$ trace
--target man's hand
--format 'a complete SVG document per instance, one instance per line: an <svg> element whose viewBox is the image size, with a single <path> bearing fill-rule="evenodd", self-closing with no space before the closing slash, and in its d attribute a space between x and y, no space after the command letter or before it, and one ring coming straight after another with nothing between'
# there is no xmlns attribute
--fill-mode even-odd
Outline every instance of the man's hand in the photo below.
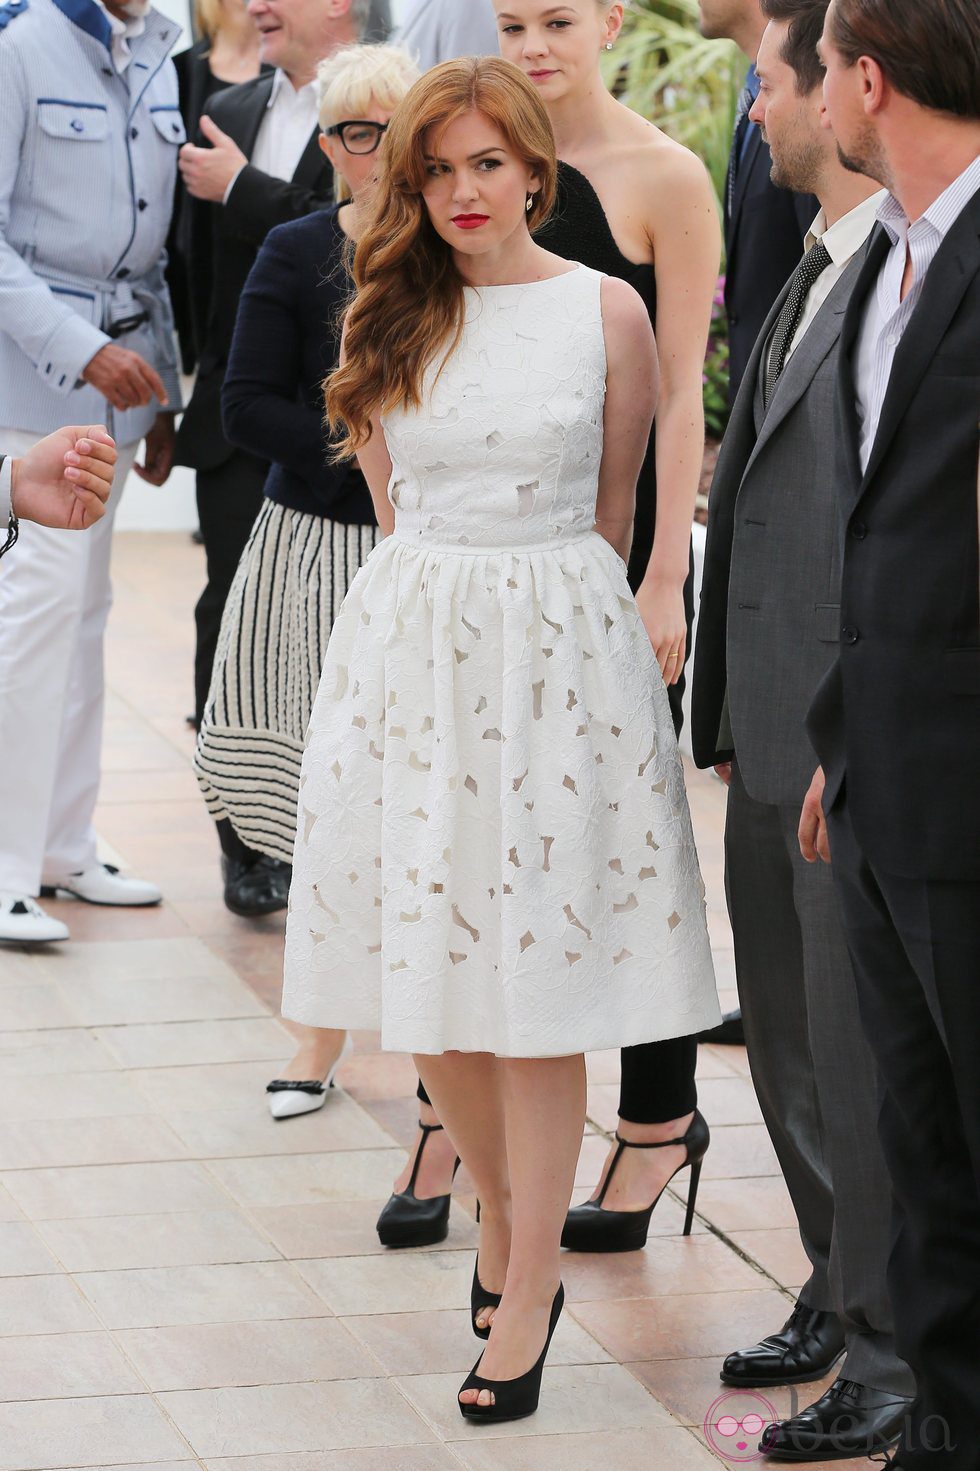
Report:
<svg viewBox="0 0 980 1471"><path fill-rule="evenodd" d="M683 582L655 582L645 578L636 594L637 607L658 661L665 685L670 686L677 683L684 669L687 632L683 593Z"/></svg>
<svg viewBox="0 0 980 1471"><path fill-rule="evenodd" d="M88 427L66 427L42 439L23 456L13 459L11 470L11 505L15 516L57 529L86 530L103 516L111 488L117 456L114 442L102 425Z"/></svg>
<svg viewBox="0 0 980 1471"><path fill-rule="evenodd" d="M82 373L82 378L97 389L115 409L124 410L149 404L155 396L162 405L168 402L165 386L156 371L137 353L110 343L99 350L88 363Z"/></svg>
<svg viewBox="0 0 980 1471"><path fill-rule="evenodd" d="M194 198L222 204L228 185L248 160L237 144L214 123L205 113L200 120L200 130L213 146L205 149L192 144L186 144L180 149L179 166L184 184Z"/></svg>
<svg viewBox="0 0 980 1471"><path fill-rule="evenodd" d="M815 863L819 857L824 863L831 864L831 858L827 827L822 802L825 783L825 777L822 768L818 766L804 800L798 833L801 854L808 863Z"/></svg>
<svg viewBox="0 0 980 1471"><path fill-rule="evenodd" d="M169 413L159 413L145 438L144 465L135 464L134 469L138 476L148 483L158 486L162 485L168 478L172 467L175 443L174 415Z"/></svg>
<svg viewBox="0 0 980 1471"><path fill-rule="evenodd" d="M718 777L722 780L726 787L730 785L732 774L732 762L729 761L715 765L713 769Z"/></svg>

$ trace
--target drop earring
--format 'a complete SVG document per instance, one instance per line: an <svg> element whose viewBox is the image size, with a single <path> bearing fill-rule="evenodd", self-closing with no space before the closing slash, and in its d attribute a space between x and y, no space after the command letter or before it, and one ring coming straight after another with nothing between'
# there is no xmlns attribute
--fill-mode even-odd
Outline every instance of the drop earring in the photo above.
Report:
<svg viewBox="0 0 980 1471"><path fill-rule="evenodd" d="M534 194L528 194L526 201L526 212L530 212L533 206L534 200Z"/></svg>

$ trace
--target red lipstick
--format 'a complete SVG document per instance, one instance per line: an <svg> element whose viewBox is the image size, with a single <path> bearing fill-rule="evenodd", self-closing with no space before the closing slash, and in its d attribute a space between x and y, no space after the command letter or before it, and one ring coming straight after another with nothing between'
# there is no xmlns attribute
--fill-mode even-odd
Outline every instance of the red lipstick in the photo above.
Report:
<svg viewBox="0 0 980 1471"><path fill-rule="evenodd" d="M488 222L489 217L481 214L463 214L453 217L452 223L460 228L469 230L478 228Z"/></svg>

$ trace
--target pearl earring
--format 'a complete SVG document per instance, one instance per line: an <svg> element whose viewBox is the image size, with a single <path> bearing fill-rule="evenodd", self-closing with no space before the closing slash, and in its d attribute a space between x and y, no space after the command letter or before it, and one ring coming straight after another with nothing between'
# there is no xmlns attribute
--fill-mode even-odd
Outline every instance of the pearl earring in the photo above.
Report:
<svg viewBox="0 0 980 1471"><path fill-rule="evenodd" d="M608 52L609 51L613 50L613 42L607 42L605 48Z"/></svg>

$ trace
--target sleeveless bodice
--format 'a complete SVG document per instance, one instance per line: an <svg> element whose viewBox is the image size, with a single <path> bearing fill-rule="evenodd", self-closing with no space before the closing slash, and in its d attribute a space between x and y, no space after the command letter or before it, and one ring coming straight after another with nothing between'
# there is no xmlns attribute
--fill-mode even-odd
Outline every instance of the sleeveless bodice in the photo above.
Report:
<svg viewBox="0 0 980 1471"><path fill-rule="evenodd" d="M465 321L459 345L443 362L436 361L425 374L422 409L385 413L382 422L393 468L388 494L395 509L395 537L418 545L478 551L545 547L592 533L602 451L606 364L600 297L601 275L580 265L573 271L534 283L465 289Z"/></svg>

